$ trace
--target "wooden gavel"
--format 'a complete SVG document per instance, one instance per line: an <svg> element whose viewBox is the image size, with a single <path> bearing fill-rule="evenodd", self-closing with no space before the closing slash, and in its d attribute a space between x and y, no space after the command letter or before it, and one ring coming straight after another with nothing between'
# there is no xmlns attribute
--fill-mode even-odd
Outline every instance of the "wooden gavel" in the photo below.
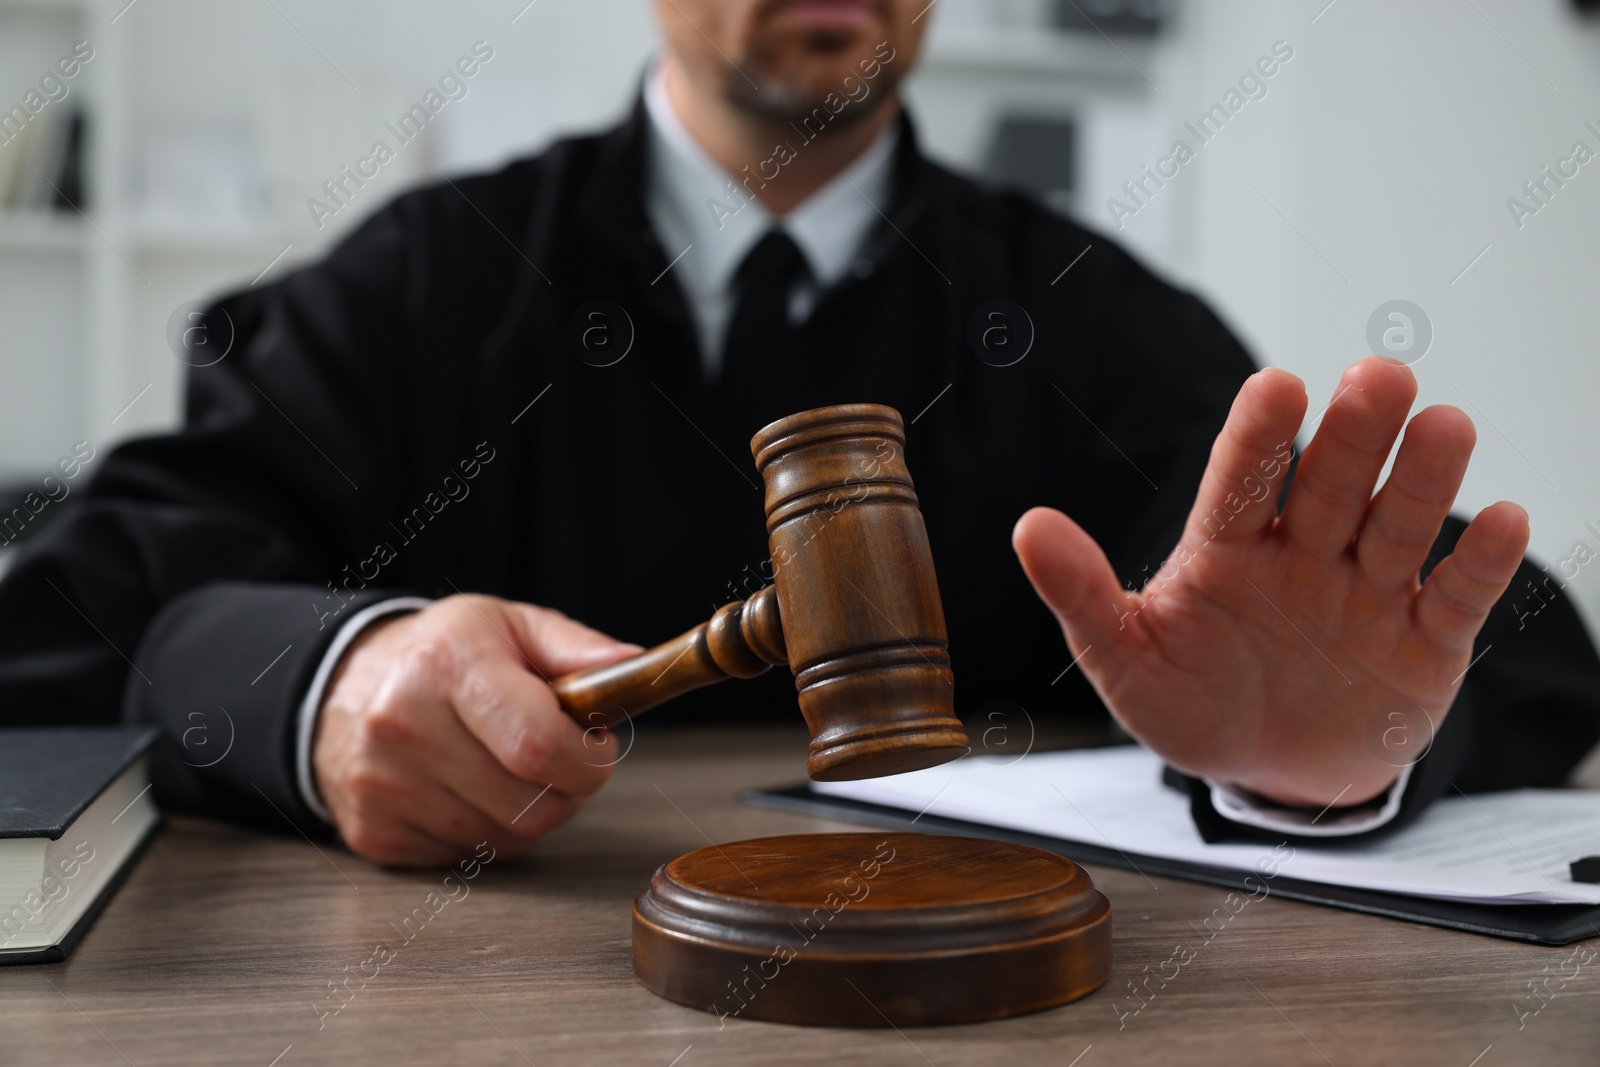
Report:
<svg viewBox="0 0 1600 1067"><path fill-rule="evenodd" d="M861 404L817 408L776 421L755 434L750 446L765 486L765 508L775 584L718 609L708 622L627 660L557 678L552 684L563 708L583 726L613 725L684 692L731 677L752 678L783 662L793 670L801 710L811 732L807 767L810 778L823 781L879 777L941 764L968 752L968 737L954 713L953 684L944 618L926 530L904 456L904 432L901 414L888 406Z"/></svg>

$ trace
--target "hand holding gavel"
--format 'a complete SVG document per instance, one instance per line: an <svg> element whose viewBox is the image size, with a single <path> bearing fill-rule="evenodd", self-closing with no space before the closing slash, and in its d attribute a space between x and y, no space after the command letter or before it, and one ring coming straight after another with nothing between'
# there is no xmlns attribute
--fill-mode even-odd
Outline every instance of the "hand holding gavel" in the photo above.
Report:
<svg viewBox="0 0 1600 1067"><path fill-rule="evenodd" d="M440 866L454 862L487 840L501 857L522 854L539 837L567 821L610 777L615 745L605 732L589 732L564 713L546 679L640 652L551 610L488 596L469 595L444 598L418 612L381 619L364 630L344 656L327 689L318 719L312 755L316 785L347 847L378 863L399 866Z"/></svg>
<svg viewBox="0 0 1600 1067"><path fill-rule="evenodd" d="M555 612L487 597L453 597L363 632L333 677L319 720L313 760L319 789L350 848L380 862L418 866L447 862L484 839L513 856L569 817L606 779L613 759L602 730L699 685L757 675L783 662L795 673L800 708L812 732L807 773L819 780L882 776L945 762L967 752L967 737L955 714L943 615L928 540L903 452L903 427L897 411L876 405L850 405L807 412L776 422L756 435L751 448L764 481L775 585L718 610L709 621L649 651L622 645Z"/></svg>

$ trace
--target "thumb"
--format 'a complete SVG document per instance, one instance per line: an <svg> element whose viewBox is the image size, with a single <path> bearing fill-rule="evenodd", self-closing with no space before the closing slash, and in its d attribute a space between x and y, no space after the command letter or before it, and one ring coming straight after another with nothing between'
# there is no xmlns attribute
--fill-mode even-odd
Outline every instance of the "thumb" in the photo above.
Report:
<svg viewBox="0 0 1600 1067"><path fill-rule="evenodd" d="M620 641L574 620L559 611L527 604L508 604L517 641L524 656L537 672L547 681L572 672L613 662L644 651L640 646Z"/></svg>
<svg viewBox="0 0 1600 1067"><path fill-rule="evenodd" d="M1074 654L1079 654L1091 644L1110 645L1124 625L1123 616L1138 610L1141 600L1121 587L1103 550L1078 524L1057 510L1037 506L1021 516L1014 529L1012 540L1017 555L1036 592L1056 616Z"/></svg>

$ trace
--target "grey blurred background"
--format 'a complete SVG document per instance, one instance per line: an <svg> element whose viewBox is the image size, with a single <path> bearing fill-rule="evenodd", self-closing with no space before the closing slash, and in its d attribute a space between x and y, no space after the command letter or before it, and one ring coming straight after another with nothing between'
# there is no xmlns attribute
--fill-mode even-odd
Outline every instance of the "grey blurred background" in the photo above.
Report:
<svg viewBox="0 0 1600 1067"><path fill-rule="evenodd" d="M1477 421L1481 443L1458 506L1467 512L1506 497L1530 508L1536 552L1593 617L1600 604L1600 571L1574 544L1600 552L1600 466L1596 462L1600 305L1591 294L1600 262L1600 162L1582 164L1558 185L1544 176L1581 142L1600 153L1600 25L1567 0L934 0L926 59L908 86L910 105L929 152L960 170L1028 188L1210 300L1262 361L1303 375L1319 408L1345 366L1373 350L1367 324L1389 300L1410 300L1431 324L1431 344L1421 357L1422 322L1380 321L1421 378L1421 403L1454 402ZM81 439L97 450L177 423L183 370L166 337L176 309L213 293L270 279L321 252L366 214L409 185L536 151L558 136L615 122L629 105L658 37L649 3L631 0L0 0L0 488L27 490ZM477 41L494 50L481 72L334 217L316 219L307 204L343 166L354 164ZM73 78L45 83L39 114L3 122L80 41L94 52ZM1195 152L1160 188L1147 179L1137 201L1124 191L1182 140ZM1267 78L1240 82L1274 48L1293 53ZM1188 126L1219 103L1228 115L1203 141ZM1523 189L1543 181L1542 205Z"/></svg>

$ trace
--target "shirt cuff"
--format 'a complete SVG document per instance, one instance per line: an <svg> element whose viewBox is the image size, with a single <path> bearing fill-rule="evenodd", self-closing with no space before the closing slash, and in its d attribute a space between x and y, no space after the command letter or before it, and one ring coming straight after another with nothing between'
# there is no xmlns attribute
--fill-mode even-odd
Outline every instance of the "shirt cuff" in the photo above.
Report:
<svg viewBox="0 0 1600 1067"><path fill-rule="evenodd" d="M432 601L422 597L406 596L381 601L358 612L341 627L320 663L299 709L296 744L296 773L299 792L304 803L318 818L331 825L334 820L317 793L312 772L311 752L316 720L328 681L347 648L366 627L383 616L419 610L428 606Z"/></svg>
<svg viewBox="0 0 1600 1067"><path fill-rule="evenodd" d="M1401 767L1398 777L1386 792L1365 803L1336 810L1332 805L1320 811L1276 805L1235 786L1206 779L1212 804L1217 813L1229 821L1262 829L1308 837L1339 837L1365 833L1389 823L1398 813L1414 764Z"/></svg>

